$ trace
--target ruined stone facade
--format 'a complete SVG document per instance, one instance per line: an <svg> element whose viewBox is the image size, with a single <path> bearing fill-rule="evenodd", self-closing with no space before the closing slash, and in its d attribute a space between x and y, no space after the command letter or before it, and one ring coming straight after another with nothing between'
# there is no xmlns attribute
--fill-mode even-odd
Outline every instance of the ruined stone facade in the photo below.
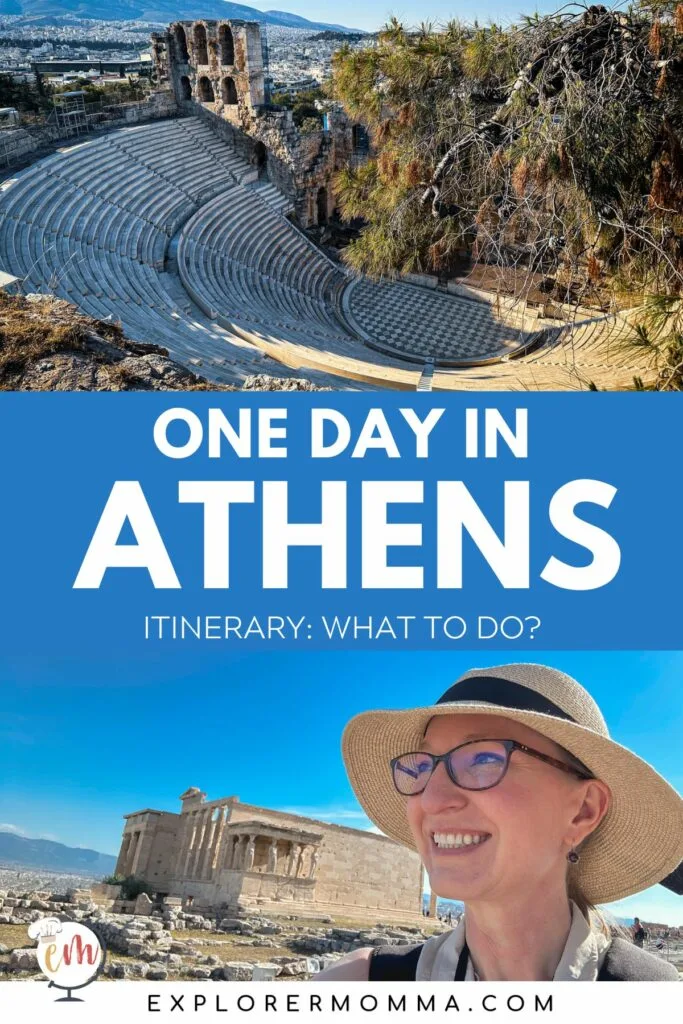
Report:
<svg viewBox="0 0 683 1024"><path fill-rule="evenodd" d="M220 135L256 166L291 200L303 227L325 224L333 214L335 205L331 184L332 175L351 161L364 159L366 138L360 147L358 141L359 126L352 125L339 105L327 104L324 127L317 131L303 132L295 125L291 111L269 103L266 95L261 27L259 22L202 20L174 22L165 32L152 35L152 48L157 83L172 90L180 111L206 116Z"/></svg>
<svg viewBox="0 0 683 1024"><path fill-rule="evenodd" d="M179 21L170 26L165 34L156 34L152 37L153 55L159 83L169 82L179 103L194 102L208 105L213 112L239 125L246 115L265 103L264 70L260 27L257 22L233 21Z"/></svg>
<svg viewBox="0 0 683 1024"><path fill-rule="evenodd" d="M127 815L116 871L120 876L135 875L160 893L192 899L193 905L223 906L237 910L252 907L292 912L313 916L320 913L403 920L421 916L423 871L418 855L388 838L372 833L242 803L236 796L206 802L205 794L193 787L182 793L180 814L147 809Z"/></svg>

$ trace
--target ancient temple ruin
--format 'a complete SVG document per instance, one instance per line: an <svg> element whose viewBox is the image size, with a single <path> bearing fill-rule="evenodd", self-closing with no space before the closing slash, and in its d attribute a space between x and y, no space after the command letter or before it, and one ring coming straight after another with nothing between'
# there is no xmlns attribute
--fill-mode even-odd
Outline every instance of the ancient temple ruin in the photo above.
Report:
<svg viewBox="0 0 683 1024"><path fill-rule="evenodd" d="M147 809L124 816L126 820L116 871L119 876L133 875L151 885L158 894L191 898L193 905L245 909L251 907L294 912L312 916L323 913L403 920L422 914L423 868L416 854L385 836L243 803L235 796L206 802L206 795L194 786L182 794L180 814Z"/></svg>
<svg viewBox="0 0 683 1024"><path fill-rule="evenodd" d="M320 130L303 132L294 124L292 112L269 102L264 65L264 43L259 22L232 20L175 21L165 32L152 35L152 49L157 85L172 90L180 111L210 119L214 130L255 166L288 198L295 209L299 223L304 227L325 224L335 210L331 182L334 173L352 161L367 158L367 138L362 127L351 123L339 104L327 104Z"/></svg>

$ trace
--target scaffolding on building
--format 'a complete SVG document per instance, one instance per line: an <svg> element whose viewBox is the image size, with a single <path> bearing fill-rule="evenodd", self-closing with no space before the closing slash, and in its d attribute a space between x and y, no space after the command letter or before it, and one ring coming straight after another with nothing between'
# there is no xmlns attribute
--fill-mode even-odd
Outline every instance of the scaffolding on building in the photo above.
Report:
<svg viewBox="0 0 683 1024"><path fill-rule="evenodd" d="M55 95L53 100L57 125L66 137L87 133L88 127L85 105L85 94L81 89Z"/></svg>

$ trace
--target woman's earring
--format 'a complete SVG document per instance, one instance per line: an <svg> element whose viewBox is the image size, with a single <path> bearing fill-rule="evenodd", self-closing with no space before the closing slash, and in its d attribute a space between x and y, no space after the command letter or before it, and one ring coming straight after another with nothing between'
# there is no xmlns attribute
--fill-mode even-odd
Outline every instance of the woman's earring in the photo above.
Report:
<svg viewBox="0 0 683 1024"><path fill-rule="evenodd" d="M579 862L580 856L573 847L567 855L567 859L571 864L575 864Z"/></svg>

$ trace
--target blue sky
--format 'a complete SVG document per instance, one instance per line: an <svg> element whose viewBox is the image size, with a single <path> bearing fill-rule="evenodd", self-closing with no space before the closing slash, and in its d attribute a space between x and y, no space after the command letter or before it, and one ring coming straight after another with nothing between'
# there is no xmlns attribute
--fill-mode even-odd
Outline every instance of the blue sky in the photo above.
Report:
<svg viewBox="0 0 683 1024"><path fill-rule="evenodd" d="M179 811L178 795L192 784L204 789L210 799L237 794L245 802L289 810L359 828L371 827L353 797L340 760L339 741L344 724L354 713L373 707L403 707L437 698L465 669L502 663L501 653L312 653L200 656L189 652L127 661L109 655L103 661L31 659L0 660L0 827L111 853L118 852L123 814L146 807ZM683 703L681 696L683 653L572 653L536 651L516 654L514 660L535 660L558 666L583 682L601 705L613 737L653 764L679 791L683 791ZM614 906L617 913L683 924L683 900L658 887Z"/></svg>
<svg viewBox="0 0 683 1024"><path fill-rule="evenodd" d="M537 10L542 13L547 13L559 8L562 4L532 0L487 0L476 5L450 0L431 0L425 5L413 0L406 0L399 4L393 4L387 0L370 0L364 4L346 3L336 3L331 0L283 0L277 3L272 0L248 0L249 5L260 10L282 10L313 20L373 31L385 24L393 14L406 25L417 25L424 20L444 23L453 17L468 22L478 18L481 24L491 20L504 24L516 21L521 13L530 14Z"/></svg>

